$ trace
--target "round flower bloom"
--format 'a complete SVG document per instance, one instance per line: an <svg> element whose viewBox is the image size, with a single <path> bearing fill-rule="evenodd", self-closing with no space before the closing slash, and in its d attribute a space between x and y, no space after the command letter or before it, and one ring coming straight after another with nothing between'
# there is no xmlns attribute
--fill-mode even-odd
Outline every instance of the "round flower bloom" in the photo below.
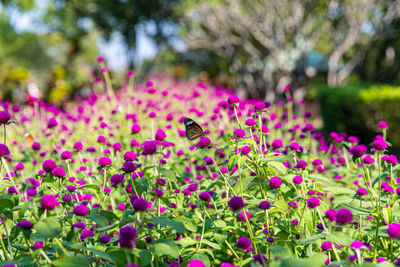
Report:
<svg viewBox="0 0 400 267"><path fill-rule="evenodd" d="M271 206L270 202L266 201L261 201L259 204L259 208L263 210L266 210L270 208Z"/></svg>
<svg viewBox="0 0 400 267"><path fill-rule="evenodd" d="M307 206L310 210L311 209L318 207L320 204L320 202L318 198L316 197L310 197L307 201Z"/></svg>
<svg viewBox="0 0 400 267"><path fill-rule="evenodd" d="M71 159L72 157L72 155L70 151L63 151L61 154L61 158L62 160Z"/></svg>
<svg viewBox="0 0 400 267"><path fill-rule="evenodd" d="M377 150L385 150L388 146L388 145L385 140L381 139L377 139L375 140L374 140L371 146Z"/></svg>
<svg viewBox="0 0 400 267"><path fill-rule="evenodd" d="M339 209L336 213L336 223L340 225L344 225L353 221L353 215L351 211L347 209L343 208L344 209Z"/></svg>
<svg viewBox="0 0 400 267"><path fill-rule="evenodd" d="M211 142L209 138L201 136L199 141L196 146L199 148L205 148L209 146Z"/></svg>
<svg viewBox="0 0 400 267"><path fill-rule="evenodd" d="M81 241L84 241L84 239L93 237L94 235L94 233L90 230L86 229L85 228L82 232L80 237Z"/></svg>
<svg viewBox="0 0 400 267"><path fill-rule="evenodd" d="M41 144L37 142L33 142L32 145L32 149L36 151L40 151L41 147Z"/></svg>
<svg viewBox="0 0 400 267"><path fill-rule="evenodd" d="M107 157L100 157L98 160L98 164L103 167L111 165L112 163L111 159Z"/></svg>
<svg viewBox="0 0 400 267"><path fill-rule="evenodd" d="M356 240L354 241L350 244L351 249L352 248L355 249L361 249L364 245L364 243L360 241Z"/></svg>
<svg viewBox="0 0 400 267"><path fill-rule="evenodd" d="M255 105L255 109L258 110L262 110L266 108L266 106L264 102L259 101L259 103L258 101Z"/></svg>
<svg viewBox="0 0 400 267"><path fill-rule="evenodd" d="M155 135L155 139L161 141L163 141L167 137L165 133L162 129L158 129Z"/></svg>
<svg viewBox="0 0 400 267"><path fill-rule="evenodd" d="M48 173L52 172L57 166L55 162L52 159L49 159L45 160L42 164L42 166L43 170L47 172Z"/></svg>
<svg viewBox="0 0 400 267"><path fill-rule="evenodd" d="M282 180L278 177L274 176L275 177L271 177L269 182L269 186L273 189L281 188L280 187L282 183Z"/></svg>
<svg viewBox="0 0 400 267"><path fill-rule="evenodd" d="M155 141L147 141L142 144L143 148L143 154L146 155L150 155L154 154L157 150L157 145Z"/></svg>
<svg viewBox="0 0 400 267"><path fill-rule="evenodd" d="M5 157L10 155L10 152L7 146L3 144L0 144L0 157Z"/></svg>
<svg viewBox="0 0 400 267"><path fill-rule="evenodd" d="M253 255L253 257L254 261L263 266L266 266L267 261L268 261L267 257L263 254L257 254Z"/></svg>
<svg viewBox="0 0 400 267"><path fill-rule="evenodd" d="M55 120L57 119L53 117L49 119L47 126L49 128L53 128L57 126L58 124L57 120Z"/></svg>
<svg viewBox="0 0 400 267"><path fill-rule="evenodd" d="M204 201L209 202L211 201L211 195L207 192L202 192L199 194L199 198Z"/></svg>
<svg viewBox="0 0 400 267"><path fill-rule="evenodd" d="M11 117L8 111L6 110L2 110L4 111L0 111L0 124L4 124L8 122L9 121Z"/></svg>
<svg viewBox="0 0 400 267"><path fill-rule="evenodd" d="M116 187L119 184L125 181L124 176L121 174L115 174L111 176L110 181L112 187Z"/></svg>
<svg viewBox="0 0 400 267"><path fill-rule="evenodd" d="M80 142L75 142L73 146L73 149L76 151L81 151L83 148L83 144Z"/></svg>
<svg viewBox="0 0 400 267"><path fill-rule="evenodd" d="M158 197L162 197L164 194L164 192L160 189L156 188L155 190L154 188L154 191Z"/></svg>
<svg viewBox="0 0 400 267"><path fill-rule="evenodd" d="M249 238L245 237L241 237L237 240L237 244L240 248L245 249L249 248L251 245L251 240Z"/></svg>
<svg viewBox="0 0 400 267"><path fill-rule="evenodd" d="M137 167L136 166L133 162L129 161L128 161L124 162L124 163L122 167L122 171L124 171L126 173L131 173L135 171Z"/></svg>
<svg viewBox="0 0 400 267"><path fill-rule="evenodd" d="M49 210L53 210L58 204L57 198L52 195L44 195L41 200L41 208L44 209Z"/></svg>
<svg viewBox="0 0 400 267"><path fill-rule="evenodd" d="M378 127L382 129L384 129L388 128L388 123L385 121L379 121L378 123Z"/></svg>
<svg viewBox="0 0 400 267"><path fill-rule="evenodd" d="M228 202L228 206L234 211L242 209L244 207L244 203L242 198L239 196L233 196Z"/></svg>
<svg viewBox="0 0 400 267"><path fill-rule="evenodd" d="M188 264L187 267L206 267L206 266L201 260L197 259L195 259L191 260Z"/></svg>
<svg viewBox="0 0 400 267"><path fill-rule="evenodd" d="M368 154L364 156L362 161L364 161L362 162L366 164L370 164L374 163L375 159L373 158Z"/></svg>
<svg viewBox="0 0 400 267"><path fill-rule="evenodd" d="M389 238L394 239L399 238L400 236L400 224L396 223L393 223L389 225L387 229L387 232L389 236Z"/></svg>
<svg viewBox="0 0 400 267"><path fill-rule="evenodd" d="M141 128L139 124L136 123L132 125L131 129L131 133L134 134L140 133L141 129Z"/></svg>
<svg viewBox="0 0 400 267"><path fill-rule="evenodd" d="M367 189L363 188L359 188L356 190L356 194L359 196L367 195L368 193Z"/></svg>
<svg viewBox="0 0 400 267"><path fill-rule="evenodd" d="M298 184L298 185L302 183L303 181L302 177L300 176L294 176L293 178L293 182L294 184Z"/></svg>
<svg viewBox="0 0 400 267"><path fill-rule="evenodd" d="M66 174L64 169L60 167L55 167L57 168L54 168L52 172L53 176L58 177L65 177Z"/></svg>
<svg viewBox="0 0 400 267"><path fill-rule="evenodd" d="M222 264L218 267L233 267L233 265L229 263L223 262L225 263L220 263Z"/></svg>
<svg viewBox="0 0 400 267"><path fill-rule="evenodd" d="M73 212L75 215L80 216L84 216L88 215L89 211L87 207L86 206L81 204L82 205L78 205L74 207Z"/></svg>
<svg viewBox="0 0 400 267"><path fill-rule="evenodd" d="M232 95L228 97L228 104L233 105L231 104L235 104L239 102L239 98L235 95Z"/></svg>
<svg viewBox="0 0 400 267"><path fill-rule="evenodd" d="M126 151L123 156L124 160L127 161L132 161L136 160L136 156L134 152L130 151Z"/></svg>
<svg viewBox="0 0 400 267"><path fill-rule="evenodd" d="M111 239L108 235L103 235L99 237L99 240L100 242L105 244L109 242Z"/></svg>
<svg viewBox="0 0 400 267"><path fill-rule="evenodd" d="M26 229L28 230L33 228L33 223L27 220L23 220L25 221L18 222L16 225L16 226L21 228L22 229Z"/></svg>
<svg viewBox="0 0 400 267"><path fill-rule="evenodd" d="M245 121L245 125L252 127L254 127L256 124L255 120L251 118L250 118Z"/></svg>
<svg viewBox="0 0 400 267"><path fill-rule="evenodd" d="M233 133L236 137L241 138L245 136L245 131L239 128L240 129L235 129L233 132Z"/></svg>
<svg viewBox="0 0 400 267"><path fill-rule="evenodd" d="M139 211L146 210L147 208L147 201L141 198L139 198L132 201L132 206L134 210Z"/></svg>
<svg viewBox="0 0 400 267"><path fill-rule="evenodd" d="M300 160L297 162L297 167L303 169L305 169L307 166L308 165L306 161Z"/></svg>
<svg viewBox="0 0 400 267"><path fill-rule="evenodd" d="M324 251L328 250L332 250L332 243L329 241L324 241L321 245L321 250Z"/></svg>
<svg viewBox="0 0 400 267"><path fill-rule="evenodd" d="M274 149L281 148L283 145L282 140L278 139L277 139L273 140L273 141L271 145Z"/></svg>
<svg viewBox="0 0 400 267"><path fill-rule="evenodd" d="M320 159L316 159L312 161L312 165L317 166L322 165L323 164L321 160Z"/></svg>
<svg viewBox="0 0 400 267"><path fill-rule="evenodd" d="M247 217L248 221L251 217L251 213L249 211L245 211L246 216L245 218L243 211L239 213L238 218L239 221L246 221L246 217Z"/></svg>
<svg viewBox="0 0 400 267"><path fill-rule="evenodd" d="M134 242L137 236L137 232L135 228L129 225L122 227L119 232L119 243L121 247L132 248L134 247Z"/></svg>
<svg viewBox="0 0 400 267"><path fill-rule="evenodd" d="M272 243L274 242L274 237L271 236L267 238L267 242Z"/></svg>
<svg viewBox="0 0 400 267"><path fill-rule="evenodd" d="M42 241L38 241L33 244L32 248L36 250L42 248L44 244L44 242Z"/></svg>
<svg viewBox="0 0 400 267"><path fill-rule="evenodd" d="M355 157L360 157L364 155L367 151L367 147L365 145L361 144L360 145L356 145L350 148L349 151L350 154Z"/></svg>
<svg viewBox="0 0 400 267"><path fill-rule="evenodd" d="M251 151L251 150L250 146L245 146L241 148L241 154L244 155L248 155Z"/></svg>

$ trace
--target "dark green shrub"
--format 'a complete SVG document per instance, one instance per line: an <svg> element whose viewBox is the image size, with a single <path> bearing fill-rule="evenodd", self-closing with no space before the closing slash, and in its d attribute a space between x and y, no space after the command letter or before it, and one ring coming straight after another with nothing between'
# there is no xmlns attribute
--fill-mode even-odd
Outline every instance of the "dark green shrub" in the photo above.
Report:
<svg viewBox="0 0 400 267"><path fill-rule="evenodd" d="M344 131L351 135L354 135L360 138L362 142L367 143L371 142L376 134L381 132L377 125L380 120L384 120L388 122L389 126L388 132L389 140L396 148L400 147L400 86L361 84L350 84L344 87L330 88L324 86L318 87L318 98L324 123L324 130L326 134L332 131Z"/></svg>

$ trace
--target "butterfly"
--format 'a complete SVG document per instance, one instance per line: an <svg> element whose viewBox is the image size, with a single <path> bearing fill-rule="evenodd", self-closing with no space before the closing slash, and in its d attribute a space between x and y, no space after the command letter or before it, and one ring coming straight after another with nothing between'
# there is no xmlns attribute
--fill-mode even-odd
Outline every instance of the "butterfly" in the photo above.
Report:
<svg viewBox="0 0 400 267"><path fill-rule="evenodd" d="M191 141L196 139L200 137L205 135L205 133L200 126L196 122L189 118L185 118L184 123L186 131L185 134L187 139Z"/></svg>
<svg viewBox="0 0 400 267"><path fill-rule="evenodd" d="M34 140L34 139L30 133L26 132L24 135L25 138L24 143L26 147L27 145L27 147L32 145Z"/></svg>

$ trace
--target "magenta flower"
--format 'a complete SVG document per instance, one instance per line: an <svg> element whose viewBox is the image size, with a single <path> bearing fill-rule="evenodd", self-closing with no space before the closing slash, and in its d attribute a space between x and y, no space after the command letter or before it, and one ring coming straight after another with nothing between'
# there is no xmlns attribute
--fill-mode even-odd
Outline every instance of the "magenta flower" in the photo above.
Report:
<svg viewBox="0 0 400 267"><path fill-rule="evenodd" d="M52 195L44 195L41 200L41 208L47 210L52 210L59 204L56 198Z"/></svg>
<svg viewBox="0 0 400 267"><path fill-rule="evenodd" d="M245 121L245 125L252 127L254 127L256 124L255 120L251 118L250 118Z"/></svg>
<svg viewBox="0 0 400 267"><path fill-rule="evenodd" d="M282 183L282 180L278 177L274 176L275 177L271 177L269 182L269 186L273 189L281 188L280 187Z"/></svg>
<svg viewBox="0 0 400 267"><path fill-rule="evenodd" d="M316 197L310 197L307 201L307 206L310 210L311 209L318 207L320 204L320 202L318 198Z"/></svg>
<svg viewBox="0 0 400 267"><path fill-rule="evenodd" d="M349 151L350 154L355 157L362 157L367 151L367 147L365 145L361 144L362 145L356 145L350 148Z"/></svg>
<svg viewBox="0 0 400 267"><path fill-rule="evenodd" d="M99 241L104 244L108 243L111 239L112 238L107 235L103 235L99 237Z"/></svg>
<svg viewBox="0 0 400 267"><path fill-rule="evenodd" d="M332 243L329 241L324 241L321 245L321 250L324 251L328 250L332 250Z"/></svg>
<svg viewBox="0 0 400 267"><path fill-rule="evenodd" d="M138 211L142 211L147 209L147 201L141 198L137 198L139 199L135 199L132 201L131 199L132 205L134 210Z"/></svg>
<svg viewBox="0 0 400 267"><path fill-rule="evenodd" d="M101 166L103 167L111 165L112 163L111 159L107 157L101 157L98 159L98 163L100 167Z"/></svg>
<svg viewBox="0 0 400 267"><path fill-rule="evenodd" d="M266 210L270 208L271 206L270 202L266 201L261 201L259 204L259 208L263 210Z"/></svg>
<svg viewBox="0 0 400 267"><path fill-rule="evenodd" d="M132 125L131 129L131 133L134 134L140 133L141 129L141 128L139 124L136 123Z"/></svg>
<svg viewBox="0 0 400 267"><path fill-rule="evenodd" d="M157 143L154 141L147 141L142 144L143 148L143 154L146 155L153 155L157 150Z"/></svg>
<svg viewBox="0 0 400 267"><path fill-rule="evenodd" d="M58 124L57 120L55 120L57 119L53 117L49 119L47 126L49 128L53 128L57 126Z"/></svg>
<svg viewBox="0 0 400 267"><path fill-rule="evenodd" d="M83 144L80 142L76 142L75 144L74 142L73 148L75 152L78 152L82 150L83 148Z"/></svg>
<svg viewBox="0 0 400 267"><path fill-rule="evenodd" d="M381 139L377 139L375 140L374 140L371 146L377 150L385 150L388 146L388 145L385 140Z"/></svg>
<svg viewBox="0 0 400 267"><path fill-rule="evenodd" d="M25 221L18 222L16 225L16 226L22 228L20 229L24 229L29 230L33 228L33 223L27 220L23 220Z"/></svg>
<svg viewBox="0 0 400 267"><path fill-rule="evenodd" d="M205 148L209 146L211 142L209 138L201 136L199 142L195 145L199 148Z"/></svg>
<svg viewBox="0 0 400 267"><path fill-rule="evenodd" d="M344 209L339 209L336 213L336 223L340 225L344 225L353 221L353 215L351 211L347 209L343 208Z"/></svg>
<svg viewBox="0 0 400 267"><path fill-rule="evenodd" d="M36 250L42 248L44 244L44 242L42 241L38 241L33 244L32 248Z"/></svg>
<svg viewBox="0 0 400 267"><path fill-rule="evenodd" d="M131 248L131 249L134 248L135 240L137 236L137 232L135 228L129 225L122 227L119 232L119 243L120 247Z"/></svg>
<svg viewBox="0 0 400 267"><path fill-rule="evenodd" d="M297 168L304 169L306 168L308 164L307 163L306 161L300 160L297 162Z"/></svg>
<svg viewBox="0 0 400 267"><path fill-rule="evenodd" d="M2 110L4 111L0 111L0 124L4 124L8 122L11 118L11 117L8 111L6 110Z"/></svg>
<svg viewBox="0 0 400 267"><path fill-rule="evenodd" d="M251 213L249 211L245 211L246 216L245 218L243 211L241 211L238 216L238 220L241 221L246 221L246 217L247 217L248 221L251 217Z"/></svg>
<svg viewBox="0 0 400 267"><path fill-rule="evenodd" d="M201 192L199 195L199 199L200 199L206 202L210 202L211 200L211 195L207 192Z"/></svg>
<svg viewBox="0 0 400 267"><path fill-rule="evenodd" d="M293 178L293 182L294 184L298 184L298 185L302 183L303 181L302 177L300 176L294 176Z"/></svg>
<svg viewBox="0 0 400 267"><path fill-rule="evenodd" d="M57 166L55 162L52 159L49 159L45 160L42 164L42 166L43 170L47 172L48 173L52 172Z"/></svg>
<svg viewBox="0 0 400 267"><path fill-rule="evenodd" d="M235 129L233 132L233 133L236 137L241 138L245 136L245 131L241 129Z"/></svg>
<svg viewBox="0 0 400 267"><path fill-rule="evenodd" d="M240 237L237 241L237 245L242 249L246 249L250 247L251 245L251 240L249 238L245 237Z"/></svg>
<svg viewBox="0 0 400 267"><path fill-rule="evenodd" d="M111 176L110 181L112 187L116 187L119 184L125 181L124 176L121 174L115 174Z"/></svg>
<svg viewBox="0 0 400 267"><path fill-rule="evenodd" d="M356 190L356 194L359 196L367 195L368 193L367 189L363 188L359 188Z"/></svg>
<svg viewBox="0 0 400 267"><path fill-rule="evenodd" d="M388 123L385 121L379 121L378 123L378 127L382 129L384 129L388 128Z"/></svg>
<svg viewBox="0 0 400 267"><path fill-rule="evenodd" d="M10 152L7 146L3 144L0 144L0 157L5 157L10 155Z"/></svg>
<svg viewBox="0 0 400 267"><path fill-rule="evenodd" d="M61 158L62 160L71 159L72 157L72 156L71 152L67 151L63 151L61 154Z"/></svg>
<svg viewBox="0 0 400 267"><path fill-rule="evenodd" d="M233 196L228 202L228 206L234 211L242 209L244 207L244 203L242 198L239 196Z"/></svg>
<svg viewBox="0 0 400 267"><path fill-rule="evenodd" d="M87 207L84 205L78 205L74 207L73 212L75 215L79 216L83 216L83 217L87 215L88 215L89 211Z"/></svg>
<svg viewBox="0 0 400 267"><path fill-rule="evenodd" d="M283 145L282 140L278 139L277 139L273 140L273 141L271 145L274 149L281 148Z"/></svg>
<svg viewBox="0 0 400 267"><path fill-rule="evenodd" d="M239 98L235 95L232 95L228 97L228 104L233 105L231 104L235 104L239 102Z"/></svg>
<svg viewBox="0 0 400 267"><path fill-rule="evenodd" d="M134 152L130 151L126 151L123 156L124 160L127 161L132 161L136 160L136 154Z"/></svg>
<svg viewBox="0 0 400 267"><path fill-rule="evenodd" d="M394 239L396 239L400 237L400 224L396 223L393 223L389 225L387 229L387 232L389 236L389 238Z"/></svg>
<svg viewBox="0 0 400 267"><path fill-rule="evenodd" d="M167 135L165 133L162 129L158 129L155 135L155 139L160 141L164 141L162 140L166 139Z"/></svg>
<svg viewBox="0 0 400 267"><path fill-rule="evenodd" d="M246 155L248 155L251 151L251 150L250 146L245 146L241 148L241 154L245 156Z"/></svg>
<svg viewBox="0 0 400 267"><path fill-rule="evenodd" d="M255 109L258 110L262 110L266 108L266 106L264 102L259 101L259 103L258 101L255 105Z"/></svg>
<svg viewBox="0 0 400 267"><path fill-rule="evenodd" d="M58 177L65 177L66 174L64 169L60 167L55 167L57 168L54 168L52 172L53 176Z"/></svg>

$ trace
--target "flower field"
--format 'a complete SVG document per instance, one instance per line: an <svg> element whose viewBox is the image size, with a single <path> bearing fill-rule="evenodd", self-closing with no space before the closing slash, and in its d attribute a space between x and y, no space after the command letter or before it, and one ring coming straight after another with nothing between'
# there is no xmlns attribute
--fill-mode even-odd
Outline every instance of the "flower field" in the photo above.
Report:
<svg viewBox="0 0 400 267"><path fill-rule="evenodd" d="M389 143L386 136L387 123L379 122L382 133L367 146L359 143L356 137L333 131L327 139L314 129L312 113L306 111L304 102L299 103L300 115L294 115L290 87L285 88L286 100L272 105L256 100L241 100L229 90L193 82L179 82L167 76L155 75L145 84L134 86L132 74L128 72L127 81L112 92L110 78L104 68L103 77L92 81L92 91L84 98L78 98L61 109L33 98L21 107L4 101L0 117L3 133L0 148L1 163L0 206L1 225L0 254L1 265L14 266L191 266L346 266L357 265L368 266L378 263L383 266L400 265L400 233L398 196L400 192L397 156L386 154ZM187 116L197 122L205 132L192 142L186 138L184 120Z"/></svg>

